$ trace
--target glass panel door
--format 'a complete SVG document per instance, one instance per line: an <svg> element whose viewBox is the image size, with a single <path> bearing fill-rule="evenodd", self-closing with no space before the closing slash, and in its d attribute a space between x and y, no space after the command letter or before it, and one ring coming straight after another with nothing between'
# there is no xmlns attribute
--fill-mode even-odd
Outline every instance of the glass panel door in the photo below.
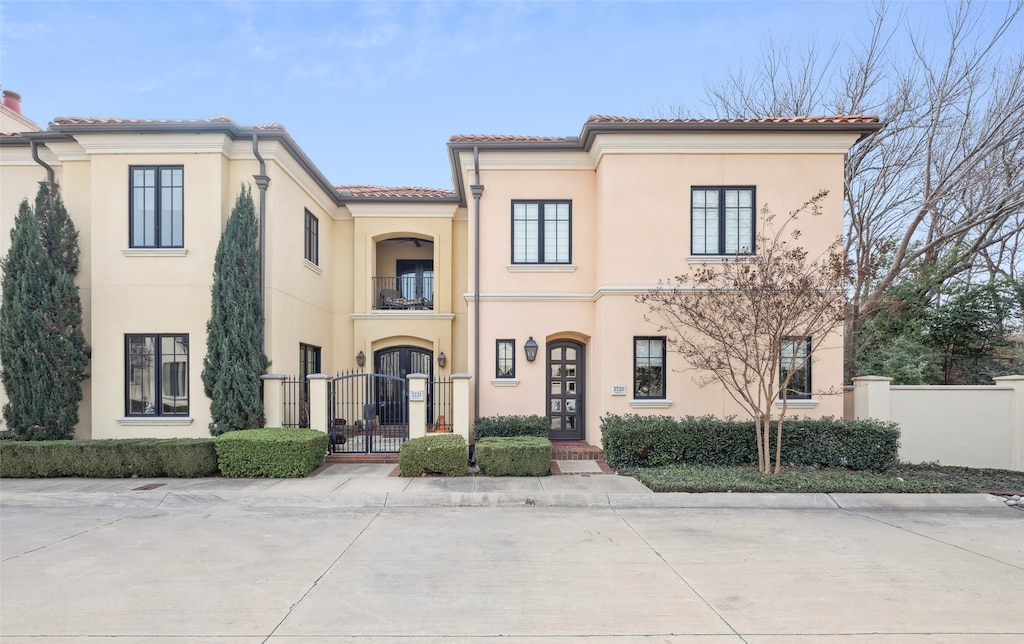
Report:
<svg viewBox="0 0 1024 644"><path fill-rule="evenodd" d="M547 347L547 415L550 423L549 436L550 440L581 440L585 437L584 426L584 395L585 389L584 374L584 344L569 340L561 340L550 343Z"/></svg>

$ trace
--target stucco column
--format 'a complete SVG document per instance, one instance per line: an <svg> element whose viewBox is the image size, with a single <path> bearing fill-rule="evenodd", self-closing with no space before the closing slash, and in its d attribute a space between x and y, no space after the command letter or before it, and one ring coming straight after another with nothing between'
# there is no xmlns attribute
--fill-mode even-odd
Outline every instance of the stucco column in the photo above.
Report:
<svg viewBox="0 0 1024 644"><path fill-rule="evenodd" d="M409 439L425 436L426 432L427 408L427 399L426 390L428 377L424 374L411 374L407 375L409 395Z"/></svg>
<svg viewBox="0 0 1024 644"><path fill-rule="evenodd" d="M259 377L263 383L263 397L265 420L265 427L278 428L283 426L283 389L287 376L282 374L264 374Z"/></svg>
<svg viewBox="0 0 1024 644"><path fill-rule="evenodd" d="M328 418L328 384L333 377L328 374L309 374L307 378L309 385L309 427L326 433Z"/></svg>
<svg viewBox="0 0 1024 644"><path fill-rule="evenodd" d="M469 374L461 373L451 375L453 391L452 406L453 404L451 425L454 432L462 436L469 444L470 438L470 392L469 381L471 377Z"/></svg>
<svg viewBox="0 0 1024 644"><path fill-rule="evenodd" d="M1013 469L1024 471L1024 453L1022 453L1022 445L1024 445L1024 375L1012 375L993 378L996 385L1012 387L1014 399L1013 410L1011 421L1011 447L1010 462Z"/></svg>
<svg viewBox="0 0 1024 644"><path fill-rule="evenodd" d="M854 419L867 419L871 418L881 421L887 421L891 420L890 401L890 388L891 378L875 376L854 377Z"/></svg>

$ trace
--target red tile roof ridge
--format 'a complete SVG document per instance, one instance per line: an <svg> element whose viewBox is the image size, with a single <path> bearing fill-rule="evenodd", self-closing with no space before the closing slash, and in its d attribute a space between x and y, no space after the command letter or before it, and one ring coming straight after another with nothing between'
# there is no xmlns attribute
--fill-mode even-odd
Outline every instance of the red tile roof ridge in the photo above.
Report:
<svg viewBox="0 0 1024 644"><path fill-rule="evenodd" d="M757 118L714 119L704 118L675 118L671 119L661 118L656 119L648 118L600 115L594 115L587 118L587 123L664 124L680 123L699 124L715 124L778 123L786 124L791 123L824 123L847 124L878 123L880 117L872 115L837 115L797 116Z"/></svg>
<svg viewBox="0 0 1024 644"><path fill-rule="evenodd" d="M339 185L334 187L344 196L359 197L404 197L408 198L415 197L440 198L451 197L455 195L453 191L446 189L406 186L395 187L372 185Z"/></svg>
<svg viewBox="0 0 1024 644"><path fill-rule="evenodd" d="M200 119L148 119L89 117L55 117L51 123L58 125L98 125L163 124L188 124L211 123L232 123L233 121L230 116L221 115Z"/></svg>

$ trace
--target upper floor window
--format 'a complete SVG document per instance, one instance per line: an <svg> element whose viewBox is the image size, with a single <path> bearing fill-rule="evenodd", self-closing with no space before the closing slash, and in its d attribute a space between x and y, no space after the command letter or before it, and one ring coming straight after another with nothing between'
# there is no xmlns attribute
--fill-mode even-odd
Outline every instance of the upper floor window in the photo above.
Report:
<svg viewBox="0 0 1024 644"><path fill-rule="evenodd" d="M500 339L496 341L496 378L515 378L515 341L511 339Z"/></svg>
<svg viewBox="0 0 1024 644"><path fill-rule="evenodd" d="M571 264L571 201L512 201L512 264Z"/></svg>
<svg viewBox="0 0 1024 644"><path fill-rule="evenodd" d="M189 338L187 334L130 334L126 337L126 383L125 412L127 416L179 416L189 414Z"/></svg>
<svg viewBox="0 0 1024 644"><path fill-rule="evenodd" d="M811 338L788 338L783 340L780 349L780 399L811 399L811 364L810 360L811 348ZM785 385L786 378L792 373L788 386Z"/></svg>
<svg viewBox="0 0 1024 644"><path fill-rule="evenodd" d="M179 166L132 166L130 170L130 244L132 248L183 248L183 168Z"/></svg>
<svg viewBox="0 0 1024 644"><path fill-rule="evenodd" d="M665 399L666 381L665 364L666 342L665 337L634 337L634 399Z"/></svg>
<svg viewBox="0 0 1024 644"><path fill-rule="evenodd" d="M318 247L318 219L310 212L306 209L305 214L305 225L304 244L305 248L304 255L305 259L317 266L319 254Z"/></svg>
<svg viewBox="0 0 1024 644"><path fill-rule="evenodd" d="M755 252L755 232L754 187L692 187L691 192L691 227L692 235L691 254L696 255L725 255L748 254Z"/></svg>

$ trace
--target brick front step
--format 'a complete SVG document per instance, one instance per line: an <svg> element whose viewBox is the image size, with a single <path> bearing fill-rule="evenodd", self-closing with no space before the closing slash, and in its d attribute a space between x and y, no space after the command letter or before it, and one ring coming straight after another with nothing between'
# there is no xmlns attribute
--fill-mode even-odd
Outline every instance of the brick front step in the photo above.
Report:
<svg viewBox="0 0 1024 644"><path fill-rule="evenodd" d="M599 447L587 443L583 441L556 441L552 443L552 460L590 460L603 461L603 450Z"/></svg>

